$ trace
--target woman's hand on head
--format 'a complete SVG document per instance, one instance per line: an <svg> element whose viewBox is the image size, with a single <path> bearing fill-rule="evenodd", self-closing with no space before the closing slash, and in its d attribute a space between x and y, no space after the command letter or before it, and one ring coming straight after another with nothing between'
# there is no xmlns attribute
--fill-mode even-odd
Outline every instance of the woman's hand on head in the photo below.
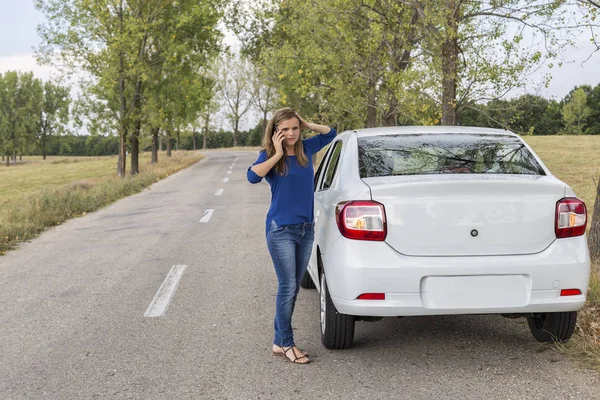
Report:
<svg viewBox="0 0 600 400"><path fill-rule="evenodd" d="M304 120L300 116L297 112L296 114L298 119L299 119L300 125L300 130L308 129L312 129L309 127L310 123L308 123Z"/></svg>

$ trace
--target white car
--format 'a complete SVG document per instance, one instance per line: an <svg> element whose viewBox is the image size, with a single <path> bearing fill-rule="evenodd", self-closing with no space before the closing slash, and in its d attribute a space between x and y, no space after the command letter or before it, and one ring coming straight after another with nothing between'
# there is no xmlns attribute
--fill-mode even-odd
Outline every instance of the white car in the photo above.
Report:
<svg viewBox="0 0 600 400"><path fill-rule="evenodd" d="M539 341L567 341L573 333L578 311L585 302L590 270L590 261L585 233L587 221L586 206L565 183L554 177L530 147L511 131L484 128L431 126L378 128L343 132L332 142L315 175L315 239L312 256L302 286L306 288L316 287L320 290L322 343L329 349L346 349L352 344L355 320L374 321L382 317L463 314L500 314L507 317L527 317L532 334Z"/></svg>

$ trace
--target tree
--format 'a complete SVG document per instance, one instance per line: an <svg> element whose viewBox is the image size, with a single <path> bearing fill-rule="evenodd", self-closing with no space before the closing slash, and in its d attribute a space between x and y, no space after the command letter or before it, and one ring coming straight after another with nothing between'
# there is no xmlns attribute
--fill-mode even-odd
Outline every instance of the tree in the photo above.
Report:
<svg viewBox="0 0 600 400"><path fill-rule="evenodd" d="M598 84L588 93L586 93L587 97L587 104L590 109L590 114L588 118L587 128L585 134L596 135L600 134L600 84Z"/></svg>
<svg viewBox="0 0 600 400"><path fill-rule="evenodd" d="M431 63L441 76L441 95L439 99L442 111L441 125L456 125L457 115L469 102L502 97L510 90L521 85L542 63L555 57L558 50L567 43L558 41L559 27L564 25L561 12L564 2L549 0L537 0L524 2L519 0L469 2L462 0L445 0L413 1L402 1L402 3L412 5L419 14L428 36L421 44L431 59ZM534 38L528 43L522 43L527 33Z"/></svg>
<svg viewBox="0 0 600 400"><path fill-rule="evenodd" d="M291 0L284 2L272 2L270 6L260 3L254 11L255 19L250 21L245 35L246 51L259 53L252 58L254 63L265 68L268 80L277 90L279 105L291 105L304 115L322 120L336 120L339 128L398 124L407 120L413 123L432 123L435 119L422 120L417 117L430 111L422 112L421 106L428 103L422 89L432 85L425 68L411 68L412 57L419 57L419 53L413 53L419 36L418 17L412 7L390 0L340 0L327 2ZM231 27L238 29L245 24L237 23Z"/></svg>
<svg viewBox="0 0 600 400"><path fill-rule="evenodd" d="M569 134L583 134L585 130L587 119L591 113L590 109L587 105L587 97L583 88L578 88L573 93L570 100L563 106L562 113L565 124L564 133Z"/></svg>
<svg viewBox="0 0 600 400"><path fill-rule="evenodd" d="M6 155L6 163L7 167L11 156L15 165L17 153L23 153L29 144L33 143L38 127L39 120L33 117L41 114L43 91L41 81L33 76L32 72L24 73L10 71L0 76L0 141L2 153Z"/></svg>
<svg viewBox="0 0 600 400"><path fill-rule="evenodd" d="M43 103L40 114L40 120L38 134L38 138L44 161L47 153L47 144L50 137L54 134L59 132L64 128L68 121L69 115L70 93L68 88L49 81L46 81L43 87Z"/></svg>
<svg viewBox="0 0 600 400"><path fill-rule="evenodd" d="M261 132L265 132L267 124L267 114L273 110L275 102L275 89L268 80L266 70L255 64L250 67L251 102L262 114L260 126L261 126Z"/></svg>
<svg viewBox="0 0 600 400"><path fill-rule="evenodd" d="M132 173L137 173L138 138L142 131L144 112L145 92L152 83L151 79L161 75L155 71L166 63L186 66L207 59L222 35L216 28L221 12L221 0L204 0L199 3L194 0L180 0L176 2L160 0L36 0L36 7L46 15L48 21L40 29L42 44L38 49L39 60L47 62L57 60L71 71L82 69L94 76L86 90L90 92L92 101L101 101L111 112L97 115L114 117L120 140L120 148L117 172L120 177L125 175L126 162L125 155L127 141L131 139ZM165 68L162 73L167 75L172 69ZM184 98L178 98L178 102L185 102Z"/></svg>
<svg viewBox="0 0 600 400"><path fill-rule="evenodd" d="M220 84L222 97L225 101L226 111L226 115L232 125L234 131L233 140L233 147L237 146L238 140L239 125L242 118L247 113L251 106L250 93L249 69L248 62L243 58L239 56L224 56L222 63L222 67L220 71Z"/></svg>

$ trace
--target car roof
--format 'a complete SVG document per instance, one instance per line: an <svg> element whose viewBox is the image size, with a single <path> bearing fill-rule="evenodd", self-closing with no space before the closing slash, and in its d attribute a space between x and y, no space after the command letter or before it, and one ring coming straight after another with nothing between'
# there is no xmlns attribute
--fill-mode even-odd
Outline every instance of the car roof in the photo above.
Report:
<svg viewBox="0 0 600 400"><path fill-rule="evenodd" d="M353 130L359 137L364 137L384 135L400 135L404 134L408 135L423 134L482 134L497 135L518 136L514 133L507 130L481 127L461 126L397 126L395 127L368 128Z"/></svg>

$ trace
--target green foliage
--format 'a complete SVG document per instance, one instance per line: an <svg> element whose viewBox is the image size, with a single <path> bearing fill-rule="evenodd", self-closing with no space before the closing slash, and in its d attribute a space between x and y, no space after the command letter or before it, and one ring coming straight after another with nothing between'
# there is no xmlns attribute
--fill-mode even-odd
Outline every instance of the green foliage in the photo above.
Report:
<svg viewBox="0 0 600 400"><path fill-rule="evenodd" d="M218 50L222 35L216 27L222 12L222 0L180 0L175 2L160 0L35 0L35 5L48 19L39 30L43 40L38 50L38 59L45 62L58 62L72 72L82 69L93 77L82 87L83 97L78 105L78 111L84 113L79 119L81 123L87 123L90 131L107 130L113 132L117 130L124 144L129 135L137 136L143 124L172 130L195 121L207 97L204 69ZM124 176L124 162L120 160L119 175ZM124 154L124 146L120 151Z"/></svg>
<svg viewBox="0 0 600 400"><path fill-rule="evenodd" d="M587 103L587 96L583 88L577 88L572 94L569 101L564 104L562 111L563 118L565 122L563 133L568 134L582 134L584 133L588 118L591 114L591 110Z"/></svg>
<svg viewBox="0 0 600 400"><path fill-rule="evenodd" d="M469 2L430 0L415 2L388 0L337 0L324 2L315 0L288 0L284 2L263 0L252 6L234 8L230 25L244 40L245 50L256 64L265 69L273 86L277 88L280 106L291 105L310 118L333 120L343 127L354 127L408 124L439 124L443 106L451 103L450 111L460 113L471 104L494 98L501 98L510 90L521 85L538 66L554 57L570 41L558 39L560 30L567 22L562 14L564 2L539 0L528 2L518 0Z"/></svg>
<svg viewBox="0 0 600 400"><path fill-rule="evenodd" d="M0 75L0 154L10 156L24 153L34 141L39 125L39 117L42 113L44 95L41 81L33 76L32 72L24 73L10 71Z"/></svg>

